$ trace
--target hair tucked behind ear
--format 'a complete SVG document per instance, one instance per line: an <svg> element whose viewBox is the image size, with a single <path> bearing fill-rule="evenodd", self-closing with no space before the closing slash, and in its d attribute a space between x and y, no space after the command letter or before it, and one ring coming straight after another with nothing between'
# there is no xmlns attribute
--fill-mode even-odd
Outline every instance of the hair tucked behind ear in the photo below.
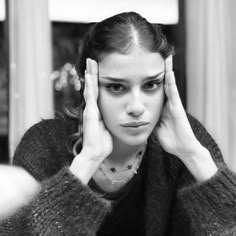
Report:
<svg viewBox="0 0 236 236"><path fill-rule="evenodd" d="M68 145L70 151L74 150L74 155L80 151L82 147L83 127L83 111L85 106L85 102L83 97L84 85L84 72L86 68L86 59L89 58L96 60L98 62L102 60L102 58L111 53L119 53L125 55L131 53L133 48L136 46L140 47L149 52L156 52L161 54L164 59L174 53L174 49L168 42L159 25L153 25L140 15L134 12L126 12L113 16L91 26L84 38L79 48L79 53L75 68L81 80L81 85L79 106L74 109L70 108L66 110L66 114L71 117L78 119L78 131L69 138ZM76 148L78 152L75 152Z"/></svg>

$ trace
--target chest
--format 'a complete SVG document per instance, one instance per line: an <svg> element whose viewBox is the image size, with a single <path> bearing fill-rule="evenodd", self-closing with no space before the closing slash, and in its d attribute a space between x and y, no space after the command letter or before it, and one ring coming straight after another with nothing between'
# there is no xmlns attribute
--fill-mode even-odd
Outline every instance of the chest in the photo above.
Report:
<svg viewBox="0 0 236 236"><path fill-rule="evenodd" d="M121 232L117 235L126 235L125 233L129 232L129 235L166 236L167 234L169 223L171 216L172 204L175 193L174 183L168 178L168 174L160 163L155 159L150 158L145 164L143 163L137 175L125 186L113 188L112 184L106 186L106 182L102 179L99 186L100 190L111 190L107 197L115 201L112 214L106 220L108 229L104 229L114 233L106 235L116 235L115 232ZM134 225L143 227L132 228L130 224ZM159 166L152 166L159 163ZM111 229L117 229L114 231Z"/></svg>
<svg viewBox="0 0 236 236"><path fill-rule="evenodd" d="M93 176L93 180L97 185L102 190L109 193L116 192L120 190L126 186L131 180L131 179L135 177L136 173L130 172L124 172L118 173L106 172L102 169L98 169Z"/></svg>

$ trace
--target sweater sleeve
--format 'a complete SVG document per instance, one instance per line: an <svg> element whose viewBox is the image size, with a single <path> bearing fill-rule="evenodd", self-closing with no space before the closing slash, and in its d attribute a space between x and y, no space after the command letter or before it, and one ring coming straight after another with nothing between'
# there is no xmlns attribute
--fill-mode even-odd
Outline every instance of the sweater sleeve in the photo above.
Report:
<svg viewBox="0 0 236 236"><path fill-rule="evenodd" d="M92 191L89 187L85 185L69 171L68 166L64 165L62 156L56 160L55 154L55 150L48 147L52 145L52 140L57 140L65 133L56 134L54 129L58 129L57 125L62 129L61 124L57 124L50 122L44 122L33 127L26 133L17 149L15 156L15 164L22 166L34 176L37 180L41 182L41 190L28 205L18 210L16 214L0 223L0 235L29 235L90 235L95 235L102 221L109 210L110 203Z"/></svg>
<svg viewBox="0 0 236 236"><path fill-rule="evenodd" d="M183 170L181 182L177 195L177 200L176 209L177 215L174 229L178 228L177 232L186 232L180 235L208 235L217 236L236 235L236 174L229 169L224 162L222 155L216 143L202 125L193 117L189 116L189 120L193 130L197 138L201 143L204 146L209 150L213 159L218 167L217 173L210 179L201 183L197 183L186 168ZM184 229L182 222L188 222L188 227ZM181 212L183 217L181 220Z"/></svg>

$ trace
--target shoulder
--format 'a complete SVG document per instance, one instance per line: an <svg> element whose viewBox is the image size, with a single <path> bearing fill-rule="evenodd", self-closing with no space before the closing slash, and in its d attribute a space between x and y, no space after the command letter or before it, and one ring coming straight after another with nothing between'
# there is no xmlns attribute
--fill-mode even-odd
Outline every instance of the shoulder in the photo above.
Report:
<svg viewBox="0 0 236 236"><path fill-rule="evenodd" d="M55 173L61 168L69 162L72 157L68 151L66 145L68 137L73 133L76 132L76 121L69 119L56 118L54 119L43 120L29 128L24 135L19 144L16 150L14 155L13 160L14 165L22 166L24 168L28 171L35 177L40 180L44 179L47 176L51 175Z"/></svg>
<svg viewBox="0 0 236 236"><path fill-rule="evenodd" d="M57 118L51 119L43 119L39 122L35 124L27 130L23 137L28 136L35 135L33 134L37 133L37 135L44 135L48 136L51 133L62 132L69 133L73 132L76 126L76 122L75 119L69 119L58 117Z"/></svg>
<svg viewBox="0 0 236 236"><path fill-rule="evenodd" d="M50 119L42 120L39 122L35 124L26 131L22 138L19 144L27 142L30 143L34 140L34 141L38 140L46 143L49 141L53 141L56 137L60 137L61 135L61 138L65 137L71 134L76 131L76 121L71 119L55 118L54 119Z"/></svg>
<svg viewBox="0 0 236 236"><path fill-rule="evenodd" d="M186 113L191 127L195 135L198 140L206 143L209 141L213 141L215 142L211 135L210 134L200 121L190 114L188 113Z"/></svg>
<svg viewBox="0 0 236 236"><path fill-rule="evenodd" d="M207 133L208 134L207 130L205 128L198 119L193 116L189 113L187 112L186 114L192 129L194 131L195 135L198 135L203 132L203 133Z"/></svg>
<svg viewBox="0 0 236 236"><path fill-rule="evenodd" d="M192 129L196 137L202 145L208 149L211 154L212 158L217 162L221 162L223 161L223 157L219 147L215 140L214 139L203 125L194 117L191 114L187 113L187 116Z"/></svg>

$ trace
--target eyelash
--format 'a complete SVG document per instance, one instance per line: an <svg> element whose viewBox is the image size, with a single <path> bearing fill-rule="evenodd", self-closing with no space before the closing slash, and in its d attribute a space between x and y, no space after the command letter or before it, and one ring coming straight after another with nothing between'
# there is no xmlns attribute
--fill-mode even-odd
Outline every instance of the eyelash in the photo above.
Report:
<svg viewBox="0 0 236 236"><path fill-rule="evenodd" d="M145 84L145 85L149 84L156 85L155 87L150 89L150 90L154 90L158 88L159 88L162 83L162 81L151 81Z"/></svg>
<svg viewBox="0 0 236 236"><path fill-rule="evenodd" d="M107 84L105 87L111 92L115 94L120 94L125 92L126 90L125 86L121 84L115 83L113 84ZM153 88L147 89L144 88L144 90L147 90L151 92L159 88L162 83L162 81L158 81L160 80L157 81L153 81L147 82L144 86L152 84L150 85L157 85ZM116 87L122 88L122 90L116 91L113 90L115 86Z"/></svg>

